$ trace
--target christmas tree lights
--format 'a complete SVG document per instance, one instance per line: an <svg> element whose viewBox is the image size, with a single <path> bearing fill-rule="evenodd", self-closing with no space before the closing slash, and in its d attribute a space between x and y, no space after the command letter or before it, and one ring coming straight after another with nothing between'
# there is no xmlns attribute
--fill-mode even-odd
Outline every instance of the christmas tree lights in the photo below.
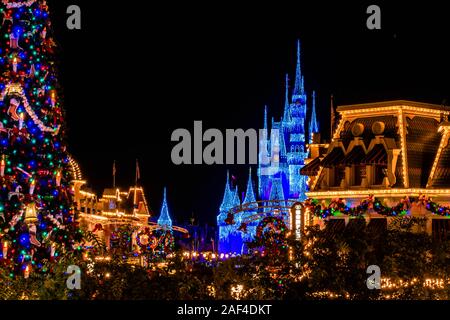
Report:
<svg viewBox="0 0 450 320"><path fill-rule="evenodd" d="M56 75L54 43L48 7L45 0L13 1L3 0L0 6L0 18L3 17L0 27L0 133L0 238L2 250L0 258L0 268L9 271L11 276L20 275L27 277L33 272L44 272L48 270L48 262L55 261L65 252L81 249L82 234L77 225L72 199L70 183L72 179L71 160L68 154L63 140L64 136L63 112L58 95L59 87Z"/></svg>

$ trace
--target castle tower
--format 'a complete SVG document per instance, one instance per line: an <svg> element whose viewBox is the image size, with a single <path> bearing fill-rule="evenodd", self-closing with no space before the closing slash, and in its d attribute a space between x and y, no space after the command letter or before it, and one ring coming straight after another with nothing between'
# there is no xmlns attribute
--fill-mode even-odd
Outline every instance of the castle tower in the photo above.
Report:
<svg viewBox="0 0 450 320"><path fill-rule="evenodd" d="M285 87L285 102L282 116L279 123L272 118L269 129L267 105L264 110L263 131L259 141L259 161L257 175L258 179L257 198L262 201L271 200L271 204L279 203L280 207L286 205L286 200L305 200L307 188L307 177L301 175L300 170L305 165L305 160L308 156L306 145L313 133L318 132L319 128L316 116L315 99L315 93L313 93L310 125L306 124L307 107L307 96L304 85L304 79L301 68L301 58L300 41L297 41L297 59L295 83L290 97L289 78L286 74ZM239 242L244 244L254 233L252 228L256 229L258 221L247 225L248 234L243 233L241 240L235 237L236 227L228 225L223 221L227 218L228 210L239 204L239 197L237 197L237 191L231 190L227 179L224 196L218 217L219 233L219 248L223 248L222 252L229 252L237 246ZM244 203L252 202L255 197L251 179L251 171L250 171ZM235 215L235 222L248 221L248 216L258 212L258 206L251 210ZM287 214L284 218L288 220Z"/></svg>
<svg viewBox="0 0 450 320"><path fill-rule="evenodd" d="M292 96L292 101L289 112L290 119L286 120L284 124L286 139L287 159L289 174L289 192L285 195L292 199L305 199L306 183L305 177L301 176L300 171L301 167L304 165L304 161L308 155L306 151L305 128L305 123L307 104L307 98L304 87L304 78L301 72L301 61L300 40L297 43L297 55L296 78Z"/></svg>
<svg viewBox="0 0 450 320"><path fill-rule="evenodd" d="M219 253L240 253L242 246L242 239L240 233L238 230L240 217L236 215L234 224L229 224L225 221L231 208L241 205L240 204L237 187L234 191L230 187L229 176L229 172L227 172L227 177L223 199L221 205L219 209L219 214L217 217L217 222L219 233L219 244L218 249Z"/></svg>

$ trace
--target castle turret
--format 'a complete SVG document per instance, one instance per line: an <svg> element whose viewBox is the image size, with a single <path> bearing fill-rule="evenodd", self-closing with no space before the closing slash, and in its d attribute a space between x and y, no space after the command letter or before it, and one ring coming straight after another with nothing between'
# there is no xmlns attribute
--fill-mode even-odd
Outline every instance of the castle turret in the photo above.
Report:
<svg viewBox="0 0 450 320"><path fill-rule="evenodd" d="M313 143L313 134L318 133L319 133L319 127L316 116L316 96L315 91L313 91L312 96L312 104L311 119L309 127L309 144Z"/></svg>
<svg viewBox="0 0 450 320"><path fill-rule="evenodd" d="M163 201L161 209L160 215L157 222L160 226L171 228L172 226L172 221L170 217L167 203L167 199L166 188L164 188L164 192Z"/></svg>

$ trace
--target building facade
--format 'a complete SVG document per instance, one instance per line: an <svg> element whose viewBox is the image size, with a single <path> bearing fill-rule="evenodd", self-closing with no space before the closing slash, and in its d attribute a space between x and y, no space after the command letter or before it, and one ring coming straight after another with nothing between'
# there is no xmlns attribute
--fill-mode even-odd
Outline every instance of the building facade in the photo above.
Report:
<svg viewBox="0 0 450 320"><path fill-rule="evenodd" d="M333 136L330 144L322 144L317 140L310 145L310 157L306 160L307 164L301 169L301 173L308 177L308 197L322 202L325 207L338 198L345 200L347 206L354 207L370 196L379 200L383 206L394 207L400 203L404 203L404 208L408 216L416 216L426 219L426 231L431 234L439 234L448 232L450 225L446 216L431 212L431 201L447 207L450 203L450 124L448 120L450 113L450 107L402 100L337 107L339 121L334 128ZM388 225L395 217L387 217L372 211L365 214L366 219L386 219ZM349 217L342 216L329 219L346 219L347 224ZM419 199L412 202L408 199Z"/></svg>

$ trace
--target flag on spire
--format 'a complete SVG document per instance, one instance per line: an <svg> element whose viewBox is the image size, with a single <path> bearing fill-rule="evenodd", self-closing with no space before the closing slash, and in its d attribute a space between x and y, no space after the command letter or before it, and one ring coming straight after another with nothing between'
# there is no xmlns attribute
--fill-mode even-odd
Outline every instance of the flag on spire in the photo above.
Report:
<svg viewBox="0 0 450 320"><path fill-rule="evenodd" d="M116 173L116 162L114 159L113 164L113 187L114 189L116 185L115 181Z"/></svg>
<svg viewBox="0 0 450 320"><path fill-rule="evenodd" d="M136 183L140 178L140 172L139 163L137 159L136 160Z"/></svg>

